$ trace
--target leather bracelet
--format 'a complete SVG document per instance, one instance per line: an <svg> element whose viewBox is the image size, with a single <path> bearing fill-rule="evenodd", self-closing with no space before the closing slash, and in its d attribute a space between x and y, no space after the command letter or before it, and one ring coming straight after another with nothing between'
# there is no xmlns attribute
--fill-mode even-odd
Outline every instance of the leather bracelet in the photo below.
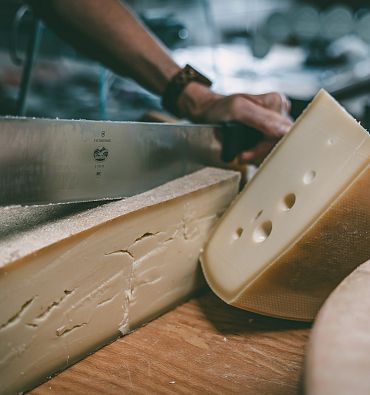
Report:
<svg viewBox="0 0 370 395"><path fill-rule="evenodd" d="M178 107L178 100L181 94L187 85L192 82L197 82L208 87L212 86L212 82L205 76L188 64L177 73L172 78L167 85L162 98L162 106L168 111L176 116L181 118L182 115Z"/></svg>

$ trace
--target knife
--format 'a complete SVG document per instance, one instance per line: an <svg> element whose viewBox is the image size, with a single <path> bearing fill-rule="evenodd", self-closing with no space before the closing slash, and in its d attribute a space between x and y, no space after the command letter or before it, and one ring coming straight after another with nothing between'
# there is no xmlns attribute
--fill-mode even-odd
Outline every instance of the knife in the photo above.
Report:
<svg viewBox="0 0 370 395"><path fill-rule="evenodd" d="M190 173L206 166L225 167L225 162L230 161L240 152L256 144L263 136L253 129L231 122L218 125L170 124L76 120L60 120L8 117L0 117L0 206L78 202L124 198L150 189L173 179Z"/></svg>

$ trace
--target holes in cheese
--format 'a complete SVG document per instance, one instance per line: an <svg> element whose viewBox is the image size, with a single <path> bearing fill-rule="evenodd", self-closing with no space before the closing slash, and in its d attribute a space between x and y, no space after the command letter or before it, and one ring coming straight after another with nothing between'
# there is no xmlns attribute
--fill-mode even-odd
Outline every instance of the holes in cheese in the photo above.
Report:
<svg viewBox="0 0 370 395"><path fill-rule="evenodd" d="M270 221L265 221L257 227L253 233L253 239L256 243L260 243L265 241L270 235L272 231L272 222Z"/></svg>
<svg viewBox="0 0 370 395"><path fill-rule="evenodd" d="M238 227L235 232L234 237L235 240L239 239L243 233L243 231L244 231L242 227Z"/></svg>
<svg viewBox="0 0 370 395"><path fill-rule="evenodd" d="M283 211L287 211L291 209L294 205L296 201L296 195L293 193L288 193L284 198L282 202L281 207Z"/></svg>
<svg viewBox="0 0 370 395"><path fill-rule="evenodd" d="M260 210L254 219L255 222L261 215L262 215L263 211L264 210Z"/></svg>
<svg viewBox="0 0 370 395"><path fill-rule="evenodd" d="M211 288L223 299L234 306L272 316L303 320L312 320L323 301L334 287L357 266L370 257L370 136L329 94L321 90L293 126L291 131L275 148L221 220L205 248L201 259L204 273ZM236 225L245 228L244 235L232 243L228 235L235 231Z"/></svg>
<svg viewBox="0 0 370 395"><path fill-rule="evenodd" d="M304 184L310 184L315 180L316 176L316 172L313 170L309 170L311 171L308 171L304 174L303 179Z"/></svg>

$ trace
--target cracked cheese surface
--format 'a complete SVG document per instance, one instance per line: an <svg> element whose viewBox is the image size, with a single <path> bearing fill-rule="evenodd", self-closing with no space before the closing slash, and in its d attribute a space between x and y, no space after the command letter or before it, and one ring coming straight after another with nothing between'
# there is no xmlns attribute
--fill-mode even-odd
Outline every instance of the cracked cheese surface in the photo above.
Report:
<svg viewBox="0 0 370 395"><path fill-rule="evenodd" d="M0 249L2 253L0 257L0 394L8 394L32 388L55 372L65 368L87 354L153 318L183 300L202 285L198 264L198 256L215 222L238 192L239 173L209 168L171 182L146 193L120 201L105 204L77 213L81 206L12 207L0 209Z"/></svg>

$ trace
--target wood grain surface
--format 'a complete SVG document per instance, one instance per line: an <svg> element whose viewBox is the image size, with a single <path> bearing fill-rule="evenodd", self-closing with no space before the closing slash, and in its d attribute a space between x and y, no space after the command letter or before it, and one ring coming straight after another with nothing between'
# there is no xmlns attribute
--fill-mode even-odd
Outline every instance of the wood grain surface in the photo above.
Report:
<svg viewBox="0 0 370 395"><path fill-rule="evenodd" d="M228 306L210 292L186 303L136 331L103 348L32 391L31 395L58 394L208 394L295 395L301 393L304 352L310 329L308 324L280 320L260 316Z"/></svg>

